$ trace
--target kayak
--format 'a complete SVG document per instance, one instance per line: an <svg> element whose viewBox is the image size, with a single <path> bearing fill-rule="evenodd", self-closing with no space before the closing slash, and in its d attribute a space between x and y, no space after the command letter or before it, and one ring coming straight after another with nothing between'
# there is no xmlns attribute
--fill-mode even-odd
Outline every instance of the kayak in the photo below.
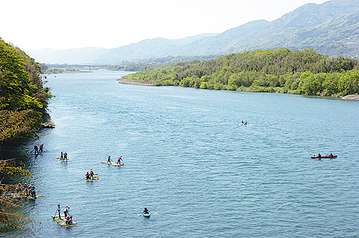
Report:
<svg viewBox="0 0 359 238"><path fill-rule="evenodd" d="M99 177L92 177L94 178L90 178L88 179L84 178L85 181L94 181L99 179Z"/></svg>
<svg viewBox="0 0 359 238"><path fill-rule="evenodd" d="M64 214L63 216L60 217L63 219L60 219L58 215L52 215L51 217L62 227L68 227L75 226L78 224L72 221L72 223L71 224L67 224L65 218Z"/></svg>
<svg viewBox="0 0 359 238"><path fill-rule="evenodd" d="M101 163L114 166L123 166L124 164L125 163L119 164L116 162L111 162L105 161L107 162L101 162Z"/></svg>
<svg viewBox="0 0 359 238"><path fill-rule="evenodd" d="M312 159L319 158L317 159L326 158L335 158L338 156L336 155L329 155L327 156L311 156Z"/></svg>
<svg viewBox="0 0 359 238"><path fill-rule="evenodd" d="M148 218L150 218L151 215L149 211L148 213L142 213L143 217Z"/></svg>

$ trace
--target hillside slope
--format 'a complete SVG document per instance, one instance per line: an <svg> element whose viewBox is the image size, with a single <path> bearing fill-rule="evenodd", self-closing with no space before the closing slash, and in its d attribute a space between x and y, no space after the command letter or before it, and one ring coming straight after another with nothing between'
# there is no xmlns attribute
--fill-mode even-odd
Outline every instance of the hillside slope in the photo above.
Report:
<svg viewBox="0 0 359 238"><path fill-rule="evenodd" d="M174 56L186 56L227 54L260 49L266 49L287 48L293 50L297 50L305 48L312 48L322 54L333 56L340 54L351 56L359 56L359 0L333 0L322 4L306 4L294 10L271 22L260 20L250 22L228 30L220 34L204 34L176 40L157 38L145 40L125 46L113 49L87 48L62 51L49 53L45 51L27 51L40 62L53 63L119 64L125 61L140 59Z"/></svg>

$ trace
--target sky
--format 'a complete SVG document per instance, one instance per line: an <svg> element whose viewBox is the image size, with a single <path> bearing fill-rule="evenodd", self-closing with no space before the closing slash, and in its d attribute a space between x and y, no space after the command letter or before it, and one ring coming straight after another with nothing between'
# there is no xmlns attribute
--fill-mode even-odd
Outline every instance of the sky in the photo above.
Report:
<svg viewBox="0 0 359 238"><path fill-rule="evenodd" d="M49 48L61 50L88 47L116 48L147 39L159 37L170 39L177 39L205 33L220 33L254 20L263 19L269 21L273 21L303 5L309 3L321 4L329 0L179 0L60 0L0 0L0 37L6 42L19 47L24 50L35 50Z"/></svg>

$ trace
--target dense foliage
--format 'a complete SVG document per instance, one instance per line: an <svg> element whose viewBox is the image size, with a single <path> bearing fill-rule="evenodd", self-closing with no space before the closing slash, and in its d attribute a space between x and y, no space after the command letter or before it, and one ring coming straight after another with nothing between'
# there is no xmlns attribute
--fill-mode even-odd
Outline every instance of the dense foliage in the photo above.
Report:
<svg viewBox="0 0 359 238"><path fill-rule="evenodd" d="M359 81L358 60L340 56L335 58L319 54L315 50L305 49L296 51L292 51L288 49L277 49L275 50L262 50L245 52L237 54L232 54L201 62L197 60L185 63L178 63L171 67L155 70L150 70L139 72L123 77L126 80L152 81L156 86L178 86L220 90L255 91L274 92L272 91L289 92L310 95L341 96L359 93Z"/></svg>
<svg viewBox="0 0 359 238"><path fill-rule="evenodd" d="M46 110L48 104L48 100L51 96L48 87L43 88L43 83L41 79L41 66L21 50L6 43L0 37L0 145L5 142L22 140L32 135L34 128L38 128L42 122L48 119L48 114Z"/></svg>
<svg viewBox="0 0 359 238"><path fill-rule="evenodd" d="M33 135L36 129L40 127L41 123L49 119L49 116L46 110L48 103L48 99L52 96L47 87L43 88L43 83L41 79L41 65L37 63L20 49L6 43L0 37L0 223L0 227L21 228L23 222L32 221L27 216L17 212L18 205L11 195L15 190L15 186L10 184L3 184L4 178L10 177L18 175L31 176L30 172L24 169L22 164L17 164L15 160L5 158L3 147L11 143L17 143ZM42 67L47 67L43 64Z"/></svg>

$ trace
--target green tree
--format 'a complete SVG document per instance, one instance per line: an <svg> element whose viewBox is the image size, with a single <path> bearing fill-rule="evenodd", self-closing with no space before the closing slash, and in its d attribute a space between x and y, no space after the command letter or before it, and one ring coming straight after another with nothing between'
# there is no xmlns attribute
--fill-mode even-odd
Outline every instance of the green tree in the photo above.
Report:
<svg viewBox="0 0 359 238"><path fill-rule="evenodd" d="M40 126L41 123L50 118L46 111L48 100L52 96L47 87L43 88L43 83L40 76L41 70L41 66L21 50L6 43L0 37L0 118L4 120L0 120L0 147L2 142L14 141L26 138L32 135L35 128Z"/></svg>
<svg viewBox="0 0 359 238"><path fill-rule="evenodd" d="M338 83L338 88L340 92L343 96L353 94L358 94L359 92L359 71L355 69L347 72L343 74L342 75Z"/></svg>

